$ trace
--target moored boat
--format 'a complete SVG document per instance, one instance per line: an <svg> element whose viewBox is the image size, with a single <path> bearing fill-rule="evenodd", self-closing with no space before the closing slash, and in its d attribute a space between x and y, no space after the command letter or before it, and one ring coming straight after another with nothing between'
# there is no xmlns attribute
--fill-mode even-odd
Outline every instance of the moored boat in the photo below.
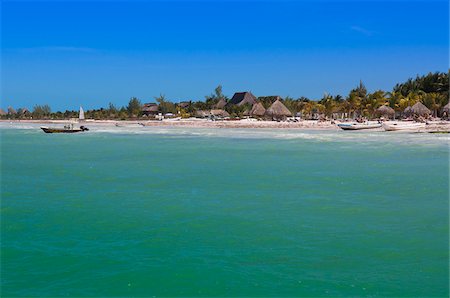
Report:
<svg viewBox="0 0 450 298"><path fill-rule="evenodd" d="M80 128L73 128L73 126L66 126L63 128L53 128L42 126L43 127L39 127L46 133L74 133L87 131L89 130L88 128L84 126L80 126Z"/></svg>
<svg viewBox="0 0 450 298"><path fill-rule="evenodd" d="M356 130L371 129L380 128L382 125L379 123L341 123L336 125L343 130Z"/></svg>
<svg viewBox="0 0 450 298"><path fill-rule="evenodd" d="M383 128L387 131L418 131L422 129L425 129L426 125L426 123L383 123Z"/></svg>

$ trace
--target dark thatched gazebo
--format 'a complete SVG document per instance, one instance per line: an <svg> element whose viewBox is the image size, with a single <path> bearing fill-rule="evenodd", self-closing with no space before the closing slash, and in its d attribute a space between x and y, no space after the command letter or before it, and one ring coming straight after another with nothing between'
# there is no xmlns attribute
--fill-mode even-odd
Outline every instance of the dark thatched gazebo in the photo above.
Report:
<svg viewBox="0 0 450 298"><path fill-rule="evenodd" d="M431 110L430 110L424 105L420 102L418 102L412 106L411 109L411 113L420 116L427 116L432 114Z"/></svg>
<svg viewBox="0 0 450 298"><path fill-rule="evenodd" d="M259 102L255 104L254 104L250 112L250 116L255 117L263 117L266 111L266 110L263 105Z"/></svg>
<svg viewBox="0 0 450 298"><path fill-rule="evenodd" d="M384 106L379 107L376 111L377 114L384 117L390 118L394 118L395 114L395 110L390 107L386 105L382 105Z"/></svg>
<svg viewBox="0 0 450 298"><path fill-rule="evenodd" d="M234 94L232 98L228 103L230 105L235 105L240 106L248 103L248 104L252 105L256 103L256 97L250 92L238 92Z"/></svg>
<svg viewBox="0 0 450 298"><path fill-rule="evenodd" d="M277 100L266 110L265 115L267 118L271 118L273 120L284 120L288 117L292 117L292 113L287 108L280 100Z"/></svg>

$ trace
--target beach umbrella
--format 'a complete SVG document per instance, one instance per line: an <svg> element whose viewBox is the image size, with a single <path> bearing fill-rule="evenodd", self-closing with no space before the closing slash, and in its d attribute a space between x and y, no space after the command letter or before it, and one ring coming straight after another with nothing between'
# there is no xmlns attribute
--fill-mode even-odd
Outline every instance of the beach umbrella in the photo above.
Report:
<svg viewBox="0 0 450 298"><path fill-rule="evenodd" d="M265 114L266 116L277 120L281 119L285 119L287 117L291 117L292 113L287 108L280 100L276 100L266 111Z"/></svg>
<svg viewBox="0 0 450 298"><path fill-rule="evenodd" d="M442 111L445 112L449 113L450 109L450 103L448 103L443 107Z"/></svg>

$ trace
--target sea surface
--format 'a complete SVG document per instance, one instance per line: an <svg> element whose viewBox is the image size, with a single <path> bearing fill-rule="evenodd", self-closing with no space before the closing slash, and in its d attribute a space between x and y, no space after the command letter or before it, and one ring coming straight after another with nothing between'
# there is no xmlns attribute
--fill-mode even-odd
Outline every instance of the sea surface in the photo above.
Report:
<svg viewBox="0 0 450 298"><path fill-rule="evenodd" d="M1 296L81 297L110 296L302 296L323 297L449 296L449 136L444 134L328 131L131 127L123 128L96 126L84 134L44 134L37 125L1 123Z"/></svg>

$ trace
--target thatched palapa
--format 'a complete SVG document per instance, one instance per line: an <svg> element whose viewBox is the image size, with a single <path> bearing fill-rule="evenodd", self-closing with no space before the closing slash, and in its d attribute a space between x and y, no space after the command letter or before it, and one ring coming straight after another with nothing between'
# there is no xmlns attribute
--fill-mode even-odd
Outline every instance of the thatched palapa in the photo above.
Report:
<svg viewBox="0 0 450 298"><path fill-rule="evenodd" d="M224 98L220 98L219 100L214 106L215 109L223 109L227 104L226 100Z"/></svg>
<svg viewBox="0 0 450 298"><path fill-rule="evenodd" d="M287 108L281 101L277 99L265 112L265 116L272 119L273 120L283 120L287 118L285 117L291 117L292 113Z"/></svg>
<svg viewBox="0 0 450 298"><path fill-rule="evenodd" d="M155 103L145 103L142 108L142 110L143 114L148 116L149 115L153 115L158 114L159 108L157 104Z"/></svg>
<svg viewBox="0 0 450 298"><path fill-rule="evenodd" d="M450 111L450 103L447 103L442 109L443 112L449 113Z"/></svg>
<svg viewBox="0 0 450 298"><path fill-rule="evenodd" d="M2 109L0 109L0 116L5 116L7 113Z"/></svg>
<svg viewBox="0 0 450 298"><path fill-rule="evenodd" d="M414 114L421 116L426 116L431 115L431 110L430 110L424 105L420 102L418 102L411 107L411 112Z"/></svg>
<svg viewBox="0 0 450 298"><path fill-rule="evenodd" d="M191 103L192 102L186 101L182 101L184 102L179 102L178 105L180 108L185 109L189 108L189 107Z"/></svg>
<svg viewBox="0 0 450 298"><path fill-rule="evenodd" d="M261 117L265 115L266 110L263 105L259 102L255 104L254 104L250 112L250 116L255 117Z"/></svg>
<svg viewBox="0 0 450 298"><path fill-rule="evenodd" d="M377 109L377 114L381 116L388 117L394 117L395 115L395 110L390 107L386 105L383 105Z"/></svg>
<svg viewBox="0 0 450 298"><path fill-rule="evenodd" d="M230 114L226 111L222 109L214 109L210 110L210 115L217 117L230 117Z"/></svg>

